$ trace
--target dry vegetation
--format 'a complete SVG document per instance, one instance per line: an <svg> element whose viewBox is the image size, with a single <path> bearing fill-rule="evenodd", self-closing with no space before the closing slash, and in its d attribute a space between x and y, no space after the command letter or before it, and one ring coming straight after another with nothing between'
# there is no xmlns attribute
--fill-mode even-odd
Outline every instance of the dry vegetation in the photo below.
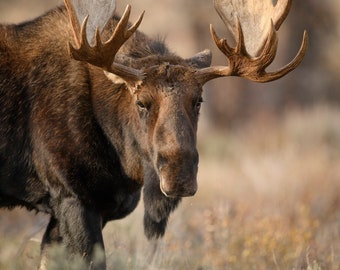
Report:
<svg viewBox="0 0 340 270"><path fill-rule="evenodd" d="M200 187L199 193L193 198L185 199L177 211L172 215L166 236L158 245L158 249L150 263L150 255L154 243L148 243L143 236L142 225L142 206L125 220L110 223L104 230L109 269L291 269L340 269L340 205L338 197L340 190L340 110L327 107L320 107L315 109L306 111L296 110L288 111L283 119L279 121L263 116L236 130L206 135L200 134L199 145L201 156L199 179ZM1 212L0 217L1 230L0 253L0 269L21 269L20 266L34 265L38 260L39 244L35 239L43 232L35 233L44 223L44 217L31 215L19 210L14 212ZM60 259L60 250L53 256ZM82 269L76 267L69 269ZM59 268L62 262L58 262Z"/></svg>

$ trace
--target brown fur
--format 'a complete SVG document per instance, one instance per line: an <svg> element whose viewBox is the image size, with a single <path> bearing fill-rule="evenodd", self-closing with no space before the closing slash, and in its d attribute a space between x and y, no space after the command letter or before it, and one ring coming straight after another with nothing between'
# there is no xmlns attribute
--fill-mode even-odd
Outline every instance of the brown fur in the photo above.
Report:
<svg viewBox="0 0 340 270"><path fill-rule="evenodd" d="M194 76L195 68L210 65L210 58L204 61L193 58L185 60L170 53L162 41L150 39L138 31L121 49L118 61L126 56L134 58L134 68L142 69L147 75L141 86L135 87L118 79L114 81L108 79L101 69L71 59L66 46L73 38L65 8L61 7L33 21L15 26L0 26L0 207L22 206L51 214L51 219L42 241L42 255L46 256L46 248L52 243L62 243L68 248L71 254L80 253L91 259L94 244L98 243L103 247L101 228L110 220L122 218L134 210L139 200L141 189L144 184L144 197L145 213L144 220L145 232L148 238L157 238L163 235L170 212L175 209L181 197L194 195L197 188L196 178L198 161L196 146L196 134L199 108L201 101L201 86ZM114 17L110 22L104 35L109 35L117 21ZM105 262L93 267L105 268Z"/></svg>

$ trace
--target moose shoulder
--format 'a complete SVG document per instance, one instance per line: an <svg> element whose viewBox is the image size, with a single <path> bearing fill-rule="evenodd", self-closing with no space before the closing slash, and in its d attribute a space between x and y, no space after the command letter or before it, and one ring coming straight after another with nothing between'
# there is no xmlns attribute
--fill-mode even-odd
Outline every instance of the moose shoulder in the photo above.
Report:
<svg viewBox="0 0 340 270"><path fill-rule="evenodd" d="M273 73L266 73L265 68L274 60L277 44L276 31L288 13L290 1L279 2L274 8L271 0L265 1L256 8L262 10L268 1L263 18L265 29L259 29L270 34L258 39L258 45L252 47L252 56L247 52L248 36L254 31L241 28L243 20L250 19L242 15L235 25L235 18L229 18L228 1L215 1L215 6L224 22L233 26L238 45L233 49L211 29L216 44L229 60L229 67L210 67L211 53L207 49L187 60L172 54L162 41L149 38L137 30L143 15L133 25L129 24L129 5L121 18L113 16L115 1L92 2L73 0L65 0L66 7L57 8L33 21L18 25L0 25L0 207L11 207L21 206L48 213L51 217L41 245L42 258L40 268L44 270L49 245L58 242L66 246L71 254L83 254L90 262L95 243L104 247L101 230L108 221L125 217L137 206L143 186L145 211L144 220L145 235L150 239L163 236L169 215L176 207L182 197L194 195L197 189L198 154L196 148L196 136L198 117L202 100L202 86L209 80L224 76L242 76L255 81L264 82L278 79L292 70L301 62L307 47L306 34L298 56L283 69ZM242 11L250 8L246 4L231 6ZM105 262L94 267L105 269Z"/></svg>

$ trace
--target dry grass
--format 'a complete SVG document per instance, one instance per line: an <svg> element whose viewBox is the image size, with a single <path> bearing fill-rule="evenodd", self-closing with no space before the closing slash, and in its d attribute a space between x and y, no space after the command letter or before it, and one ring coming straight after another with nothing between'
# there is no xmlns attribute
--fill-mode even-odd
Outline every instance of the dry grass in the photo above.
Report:
<svg viewBox="0 0 340 270"><path fill-rule="evenodd" d="M323 107L311 110L288 112L280 122L264 116L237 130L206 135L200 133L199 146L201 155L199 181L200 189L197 195L193 198L186 199L172 217L165 237L158 245L157 252L150 263L149 256L154 243L148 243L143 236L142 223L142 206L125 220L110 223L104 231L109 269L269 269L340 269L340 205L338 197L340 189L340 110ZM26 240L44 223L44 217L38 215L38 227L35 222L36 218L21 211L0 213L0 269L21 269L21 265L35 265L38 258L38 242Z"/></svg>

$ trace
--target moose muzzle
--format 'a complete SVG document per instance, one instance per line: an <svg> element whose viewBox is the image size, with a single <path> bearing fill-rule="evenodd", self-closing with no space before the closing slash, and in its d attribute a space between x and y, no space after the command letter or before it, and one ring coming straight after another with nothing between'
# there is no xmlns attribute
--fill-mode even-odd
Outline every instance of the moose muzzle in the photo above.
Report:
<svg viewBox="0 0 340 270"><path fill-rule="evenodd" d="M198 158L198 154L196 150L188 152L182 152L172 155L171 159L170 159L161 155L158 156L158 173L160 181L160 188L163 194L168 197L186 197L195 195L198 187L197 184Z"/></svg>

